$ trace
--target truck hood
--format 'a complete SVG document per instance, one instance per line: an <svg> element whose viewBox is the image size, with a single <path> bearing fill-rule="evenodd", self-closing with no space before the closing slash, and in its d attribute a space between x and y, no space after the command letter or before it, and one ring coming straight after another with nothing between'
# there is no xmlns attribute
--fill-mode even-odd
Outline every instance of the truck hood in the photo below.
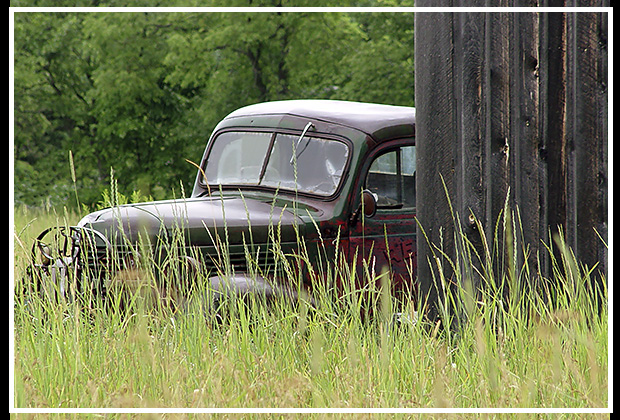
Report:
<svg viewBox="0 0 620 420"><path fill-rule="evenodd" d="M218 241L224 244L265 243L272 241L271 235L275 235L275 239L281 242L293 242L304 235L304 222L287 205L279 206L267 201L236 197L207 197L162 201L125 205L102 210L86 215L77 226L93 229L104 234L112 243L137 242L139 238L153 240L157 239L180 240L186 245L201 246L212 246Z"/></svg>

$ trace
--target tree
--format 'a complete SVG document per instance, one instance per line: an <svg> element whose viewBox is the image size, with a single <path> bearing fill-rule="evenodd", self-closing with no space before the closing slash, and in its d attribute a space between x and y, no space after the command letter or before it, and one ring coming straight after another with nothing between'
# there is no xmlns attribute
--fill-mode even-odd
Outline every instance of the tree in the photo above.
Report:
<svg viewBox="0 0 620 420"><path fill-rule="evenodd" d="M15 199L17 203L36 203L50 196L58 202L64 202L70 190L70 180L67 150L92 136L91 127L90 104L86 94L91 87L92 62L83 52L81 42L82 14L67 14L17 13L15 17L15 70L14 74L15 100Z"/></svg>
<svg viewBox="0 0 620 420"><path fill-rule="evenodd" d="M137 12L115 13L15 13L15 202L38 204L45 199L64 204L73 190L68 159L70 150L75 158L75 170L80 200L89 205L98 201L109 182L110 167L114 168L119 190L127 194L137 190L156 199L181 195L180 184L188 192L196 170L186 160L198 161L214 126L228 113L244 105L264 101L298 98L329 98L413 105L413 18L412 14L310 13L295 12L227 13L153 13Z"/></svg>

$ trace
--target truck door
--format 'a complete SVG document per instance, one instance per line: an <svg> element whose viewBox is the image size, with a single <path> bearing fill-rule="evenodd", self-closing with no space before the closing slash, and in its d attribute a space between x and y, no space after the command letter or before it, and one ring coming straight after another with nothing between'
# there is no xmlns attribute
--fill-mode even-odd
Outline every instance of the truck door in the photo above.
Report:
<svg viewBox="0 0 620 420"><path fill-rule="evenodd" d="M366 270L378 276L391 274L391 279L395 292L413 290L416 268L416 235L415 208L416 193L415 184L415 145L401 142L397 145L385 146L372 155L362 174L362 189L370 192L376 204L376 213L371 216L364 216L362 210L350 229L349 248L350 258L357 258L358 277L363 284L368 281Z"/></svg>

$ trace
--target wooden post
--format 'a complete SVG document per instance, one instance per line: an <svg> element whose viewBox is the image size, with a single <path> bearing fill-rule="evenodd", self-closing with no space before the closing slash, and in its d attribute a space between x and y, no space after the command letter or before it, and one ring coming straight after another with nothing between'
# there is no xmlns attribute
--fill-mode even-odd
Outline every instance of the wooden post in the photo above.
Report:
<svg viewBox="0 0 620 420"><path fill-rule="evenodd" d="M542 270L527 279L536 282L537 275L548 276L550 270L542 241L550 244L549 232L561 230L580 260L604 274L606 269L606 251L599 237L606 238L607 204L607 112L606 17L604 13L537 13L531 12L497 13L492 12L446 12L416 13L415 25L417 169L418 273L422 292L434 303L438 297L433 272L440 264L449 280L453 273L443 255L454 258L458 245L454 240L455 223L483 256L483 240L492 245L497 224L507 199L510 210L518 210L517 228L512 233L519 249L526 246L529 252L498 256L494 268L499 279L506 274L514 279L518 269L527 263L531 270ZM479 281L470 266L468 274L475 284ZM517 265L510 267L498 261L514 261ZM477 221L481 223L483 237L479 233Z"/></svg>

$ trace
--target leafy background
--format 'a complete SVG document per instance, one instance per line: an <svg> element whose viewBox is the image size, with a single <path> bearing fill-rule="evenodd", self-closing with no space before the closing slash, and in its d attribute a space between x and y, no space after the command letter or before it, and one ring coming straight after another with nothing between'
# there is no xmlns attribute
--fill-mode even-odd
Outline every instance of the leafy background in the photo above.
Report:
<svg viewBox="0 0 620 420"><path fill-rule="evenodd" d="M186 160L199 161L212 128L228 113L247 104L265 101L304 98L330 98L414 106L413 13L337 11L333 9L317 12L229 11L187 12L143 10L131 11L78 9L74 12L17 8L14 17L14 201L16 205L43 206L73 205L75 189L83 206L94 207L114 178L120 192L158 199L189 194L196 170ZM227 2L226 6L301 6L302 2L247 1ZM396 3L376 0L363 3L339 2L339 6L390 6ZM101 1L84 6L127 6L114 1ZM309 2L310 6L332 6L327 0ZM11 1L11 6L31 6L30 2ZM200 6L219 6L215 0Z"/></svg>

